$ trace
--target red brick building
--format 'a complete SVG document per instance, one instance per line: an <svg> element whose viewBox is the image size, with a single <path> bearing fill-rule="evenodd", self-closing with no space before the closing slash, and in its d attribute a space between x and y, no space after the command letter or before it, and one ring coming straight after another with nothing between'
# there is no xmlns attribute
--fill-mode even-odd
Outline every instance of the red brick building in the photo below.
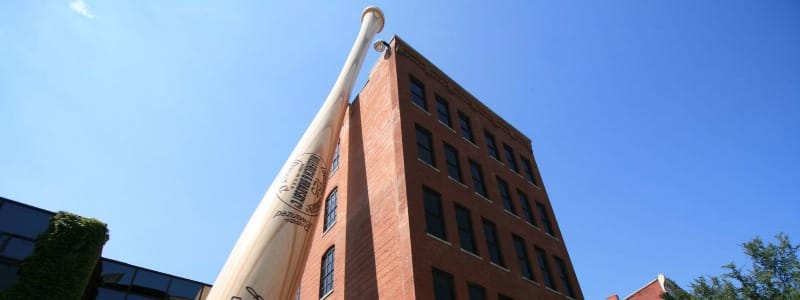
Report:
<svg viewBox="0 0 800 300"><path fill-rule="evenodd" d="M623 299L624 300L660 300L665 293L671 294L675 291L681 289L675 283L669 280L662 274L658 274L656 278ZM618 295L614 294L606 298L606 300L620 300Z"/></svg>
<svg viewBox="0 0 800 300"><path fill-rule="evenodd" d="M323 218L318 224L299 292L302 299L584 299L532 153L531 140L495 114L402 40L394 37L390 48L372 69L368 81L350 107L340 134L340 145L332 166Z"/></svg>

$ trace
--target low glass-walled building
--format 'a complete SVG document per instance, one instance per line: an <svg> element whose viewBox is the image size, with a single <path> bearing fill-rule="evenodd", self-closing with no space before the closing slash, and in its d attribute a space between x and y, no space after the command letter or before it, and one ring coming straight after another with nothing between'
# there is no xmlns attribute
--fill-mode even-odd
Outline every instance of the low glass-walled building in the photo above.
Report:
<svg viewBox="0 0 800 300"><path fill-rule="evenodd" d="M102 282L98 288L96 299L103 300L148 300L152 299L187 300L203 300L211 286L203 283L128 264L120 261L102 257L96 268L100 268ZM18 272L23 260L33 253L36 237L46 230L50 219L55 213L0 197L0 291L7 289L18 280Z"/></svg>

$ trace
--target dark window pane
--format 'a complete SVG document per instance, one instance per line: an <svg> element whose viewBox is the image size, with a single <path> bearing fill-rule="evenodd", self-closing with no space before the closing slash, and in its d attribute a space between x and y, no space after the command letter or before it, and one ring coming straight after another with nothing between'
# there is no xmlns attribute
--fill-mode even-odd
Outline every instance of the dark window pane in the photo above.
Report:
<svg viewBox="0 0 800 300"><path fill-rule="evenodd" d="M508 184L504 181L498 177L497 180L500 194L504 207L504 209L512 213L516 214L515 208L514 208L510 194Z"/></svg>
<svg viewBox="0 0 800 300"><path fill-rule="evenodd" d="M538 184L533 174L531 163L527 160L523 158L522 159L522 166L527 180L535 185L539 185Z"/></svg>
<svg viewBox="0 0 800 300"><path fill-rule="evenodd" d="M469 141L474 143L474 138L471 127L469 117L468 117L462 113L459 112L459 119L460 127L462 132L462 136Z"/></svg>
<svg viewBox="0 0 800 300"><path fill-rule="evenodd" d="M333 159L331 165L331 174L338 169L339 165L340 151L340 142L337 142Z"/></svg>
<svg viewBox="0 0 800 300"><path fill-rule="evenodd" d="M442 212L441 197L438 193L428 188L423 188L423 195L424 201L427 232L443 240L447 240L443 216Z"/></svg>
<svg viewBox="0 0 800 300"><path fill-rule="evenodd" d="M541 272L543 276L543 280L546 286L552 289L553 288L553 283L552 276L549 265L547 262L546 255L545 251L543 249L536 247L537 262L538 262Z"/></svg>
<svg viewBox="0 0 800 300"><path fill-rule="evenodd" d="M495 138L493 135L488 132L485 132L485 138L487 143L487 147L489 155L494 158L499 160L500 159L498 155L496 143Z"/></svg>
<svg viewBox="0 0 800 300"><path fill-rule="evenodd" d="M510 146L509 146L505 144L503 145L505 154L510 168L514 171L518 173L519 171L518 167L513 150Z"/></svg>
<svg viewBox="0 0 800 300"><path fill-rule="evenodd" d="M575 298L574 291L571 284L569 280L568 271L565 262L561 259L557 257L554 257L557 267L559 273L559 277L564 293L570 297Z"/></svg>
<svg viewBox="0 0 800 300"><path fill-rule="evenodd" d="M4 256L10 258L18 260L22 260L28 257L33 253L35 244L32 240L22 239L14 237L10 237L6 242L5 248L0 248L3 252L0 252L0 256ZM0 247L4 245L0 244Z"/></svg>
<svg viewBox="0 0 800 300"><path fill-rule="evenodd" d="M526 222L527 222L533 225L536 225L535 219L534 219L532 210L531 209L529 201L527 197L523 192L518 190L518 196L520 204L521 209Z"/></svg>
<svg viewBox="0 0 800 300"><path fill-rule="evenodd" d="M97 300L125 300L126 293L121 291L114 290L106 288L102 287L98 288L98 293L96 299Z"/></svg>
<svg viewBox="0 0 800 300"><path fill-rule="evenodd" d="M0 260L0 291L3 291L10 287L17 282L18 279L19 263L8 262L6 261Z"/></svg>
<svg viewBox="0 0 800 300"><path fill-rule="evenodd" d="M334 249L332 246L323 256L321 264L320 290L320 297L324 296L328 293L332 291L333 287L334 265Z"/></svg>
<svg viewBox="0 0 800 300"><path fill-rule="evenodd" d="M500 294L498 294L498 300L513 300L513 298Z"/></svg>
<svg viewBox="0 0 800 300"><path fill-rule="evenodd" d="M329 228L335 223L336 219L337 195L338 189L334 188L330 193L326 199L325 204L325 221L323 225L323 232Z"/></svg>
<svg viewBox="0 0 800 300"><path fill-rule="evenodd" d="M456 205L455 208L458 229L459 233L459 237L462 249L469 251L475 254L478 254L475 241L473 227L471 221L471 216L470 211L463 207Z"/></svg>
<svg viewBox="0 0 800 300"><path fill-rule="evenodd" d="M202 289L202 285L197 283L188 281L183 279L173 278L171 283L169 289L170 300L179 300L187 299L194 300L200 293Z"/></svg>
<svg viewBox="0 0 800 300"><path fill-rule="evenodd" d="M486 293L485 289L481 286L473 284L469 283L471 284L468 284L469 296L469 300L485 300L486 298Z"/></svg>
<svg viewBox="0 0 800 300"><path fill-rule="evenodd" d="M417 143L418 157L423 161L435 167L435 158L433 154L431 133L428 131L420 127L416 127L416 137Z"/></svg>
<svg viewBox="0 0 800 300"><path fill-rule="evenodd" d="M515 250L516 252L521 272L523 278L526 278L530 280L534 280L533 274L524 240L517 236L513 236Z"/></svg>
<svg viewBox="0 0 800 300"><path fill-rule="evenodd" d="M446 163L447 164L448 176L462 183L462 177L461 172L458 155L458 151L450 145L444 142L444 147Z"/></svg>
<svg viewBox="0 0 800 300"><path fill-rule="evenodd" d="M505 267L504 259L503 258L498 236L496 230L495 224L487 220L483 220L483 227L487 244L487 247L489 251L490 261L498 265Z"/></svg>
<svg viewBox="0 0 800 300"><path fill-rule="evenodd" d="M539 216L545 231L546 232L551 235L555 236L555 234L551 222L550 224L549 215L546 208L543 204L537 202L536 205L539 212Z"/></svg>
<svg viewBox="0 0 800 300"><path fill-rule="evenodd" d="M163 300L162 296L151 295L137 294L132 293L127 296L127 300Z"/></svg>
<svg viewBox="0 0 800 300"><path fill-rule="evenodd" d="M52 215L48 213L7 201L3 201L0 207L0 231L11 233L33 239L46 230Z"/></svg>
<svg viewBox="0 0 800 300"><path fill-rule="evenodd" d="M105 260L103 261L102 272L103 286L108 286L117 289L116 287L123 289L127 289L127 286L131 284L134 272L134 268L111 261Z"/></svg>
<svg viewBox="0 0 800 300"><path fill-rule="evenodd" d="M470 160L470 167L471 175L475 192L487 198L488 200L488 194L487 194L482 173L481 167L474 162Z"/></svg>
<svg viewBox="0 0 800 300"><path fill-rule="evenodd" d="M427 105L425 99L425 89L423 84L411 76L410 84L411 94L411 98L412 102L427 111Z"/></svg>
<svg viewBox="0 0 800 300"><path fill-rule="evenodd" d="M167 287L169 283L169 278L165 275L156 273L148 270L138 269L134 277L133 286L136 287L139 292L146 295L161 295L165 294Z"/></svg>
<svg viewBox="0 0 800 300"><path fill-rule="evenodd" d="M443 99L436 95L436 102L437 108L438 118L441 122L449 127L452 127L450 114L449 107L448 103Z"/></svg>
<svg viewBox="0 0 800 300"><path fill-rule="evenodd" d="M434 298L436 300L456 300L453 282L453 276L446 272L438 270L434 268L432 272L433 272Z"/></svg>

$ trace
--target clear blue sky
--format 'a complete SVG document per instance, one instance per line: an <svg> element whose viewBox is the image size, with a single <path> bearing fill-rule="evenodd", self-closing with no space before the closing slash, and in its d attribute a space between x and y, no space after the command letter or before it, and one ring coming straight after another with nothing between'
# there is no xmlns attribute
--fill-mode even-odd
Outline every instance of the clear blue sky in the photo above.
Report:
<svg viewBox="0 0 800 300"><path fill-rule="evenodd" d="M494 4L451 2L265 4L260 1L133 1L7 0L0 3L0 195L51 210L66 210L106 221L112 232L104 256L212 283L250 214L331 87L358 30L360 11L369 4L378 4L388 17L382 39L398 34L478 98L532 139L534 151L586 299L601 299L613 293L627 295L662 272L684 286L700 275L721 273L720 266L734 260L745 263L739 244L757 235L768 238L781 231L800 243L800 5L797 1L519 1ZM371 51L362 74L376 61L378 55Z"/></svg>

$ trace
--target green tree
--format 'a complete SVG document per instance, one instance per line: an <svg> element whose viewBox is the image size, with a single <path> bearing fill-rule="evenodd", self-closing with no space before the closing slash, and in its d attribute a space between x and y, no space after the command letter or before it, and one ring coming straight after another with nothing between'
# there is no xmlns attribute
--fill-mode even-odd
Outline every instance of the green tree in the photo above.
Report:
<svg viewBox="0 0 800 300"><path fill-rule="evenodd" d="M670 293L665 293L663 299L676 300L717 299L782 299L793 300L800 299L800 262L798 258L798 252L800 245L793 245L785 234L781 233L776 236L777 243L771 243L765 244L758 236L742 245L746 254L752 262L749 270L744 270L732 262L722 267L728 271L721 276L699 277L691 285L691 292L686 292L681 290Z"/></svg>

